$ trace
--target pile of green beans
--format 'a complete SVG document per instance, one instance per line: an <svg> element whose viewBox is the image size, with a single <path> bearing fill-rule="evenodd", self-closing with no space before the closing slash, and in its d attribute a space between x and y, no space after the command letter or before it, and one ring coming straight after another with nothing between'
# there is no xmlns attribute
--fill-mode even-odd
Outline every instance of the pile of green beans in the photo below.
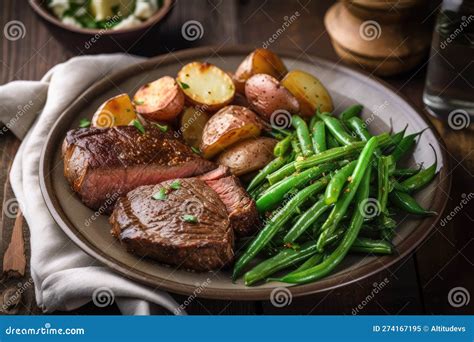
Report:
<svg viewBox="0 0 474 342"><path fill-rule="evenodd" d="M363 111L363 106L356 104L343 111L339 118L329 113L317 113L308 121L297 115L292 116L292 128L278 133L281 138L274 148L275 159L257 173L247 187L265 224L261 230L246 245L246 249L239 255L233 271L233 281L243 275L246 286L251 286L263 281L277 280L283 282L299 284L315 281L329 274L338 266L348 253L361 253L377 255L390 254L395 250L392 241L397 225L395 214L406 213L422 217L437 214L420 206L413 194L427 186L437 175L437 157L430 167L405 168L398 163L407 156L416 144L423 131L405 135L407 127L398 132L373 135L369 132L368 125L360 116ZM256 264L255 260L265 255L265 259Z"/></svg>

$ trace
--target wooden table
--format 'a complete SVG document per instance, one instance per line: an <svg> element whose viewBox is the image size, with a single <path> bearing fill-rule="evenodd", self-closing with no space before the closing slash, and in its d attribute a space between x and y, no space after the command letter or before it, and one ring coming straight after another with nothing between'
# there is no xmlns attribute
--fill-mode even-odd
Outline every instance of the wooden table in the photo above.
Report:
<svg viewBox="0 0 474 342"><path fill-rule="evenodd" d="M473 204L469 203L468 207L456 214L451 222L443 227L438 225L427 239L421 243L414 254L387 270L352 285L326 293L294 299L291 305L277 309L267 302L235 302L195 299L187 309L191 314L350 314L360 304L365 304L358 314L465 314L474 312L472 304L458 308L452 307L448 302L448 293L452 288L460 286L466 288L474 296L473 262L474 258ZM298 11L300 15L269 48L291 48L303 55L311 54L342 63L333 50L323 24L323 14L334 1L309 0L287 1L266 0L238 1L224 0L204 1L177 1L175 7L161 28L160 41L161 53L191 46L180 35L181 24L191 19L200 21L204 28L204 36L193 45L215 45L217 54L221 46L242 43L259 47L281 26L286 17ZM24 1L3 0L0 5L0 13L2 28L7 21L16 20L23 22L27 30L25 38L14 42L2 38L0 49L0 83L23 79L36 80L55 64L65 61L74 55L51 36ZM473 193L474 157L473 153L474 137L471 129L455 131L436 119L431 119L445 140L452 163L453 186L451 194L438 194L449 197L449 206L444 216L460 203L462 194ZM421 112L424 108L421 98L425 75L425 63L405 74L385 79L403 95L407 96ZM10 132L0 137L0 182L5 186L0 198L5 206L13 196L8 180L8 173L15 153L20 143ZM27 259L29 255L28 240L28 228L21 218L10 218L3 214L1 223L2 245L2 256L10 242L14 225L20 228L14 231L16 235L25 237ZM32 285L23 295L22 302L14 312L25 314L37 314L41 311L35 306ZM70 314L115 314L119 312L115 305L100 310L91 303ZM2 277L3 293L12 284L29 279L27 266L25 277L13 280ZM374 285L385 280L389 284L373 298L368 299ZM187 297L176 296L177 302L183 302Z"/></svg>

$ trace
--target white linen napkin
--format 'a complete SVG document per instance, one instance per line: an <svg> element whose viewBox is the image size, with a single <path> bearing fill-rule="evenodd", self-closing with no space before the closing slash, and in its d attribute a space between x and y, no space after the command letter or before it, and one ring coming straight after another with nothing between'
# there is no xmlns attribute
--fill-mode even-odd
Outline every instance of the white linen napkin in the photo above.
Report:
<svg viewBox="0 0 474 342"><path fill-rule="evenodd" d="M0 121L18 137L23 140L12 167L10 175L11 184L20 207L29 226L31 235L31 274L35 284L36 299L39 306L46 312L57 310L73 310L92 300L99 307L109 304L115 300L123 314L136 314L140 315L153 314L159 305L174 313L183 311L177 309L178 305L168 293L141 285L116 274L85 253L69 240L50 215L42 196L39 184L39 163L41 150L52 126L64 109L92 84L108 74L128 65L141 61L141 58L120 54L88 56L77 57L54 67L39 81L15 81L0 87ZM36 117L35 126L28 130Z"/></svg>

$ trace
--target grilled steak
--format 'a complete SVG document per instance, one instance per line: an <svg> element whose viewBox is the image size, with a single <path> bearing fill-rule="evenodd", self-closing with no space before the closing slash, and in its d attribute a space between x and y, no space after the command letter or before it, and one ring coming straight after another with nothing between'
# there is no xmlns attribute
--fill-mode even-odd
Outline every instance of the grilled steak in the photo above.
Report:
<svg viewBox="0 0 474 342"><path fill-rule="evenodd" d="M259 227L259 219L256 207L255 202L248 194L241 185L239 179L235 176L221 177L223 178L205 180L206 184L212 188L218 195L221 200L225 205L234 231L240 237L252 235Z"/></svg>
<svg viewBox="0 0 474 342"><path fill-rule="evenodd" d="M106 212L111 212L116 199L131 190L141 185L156 184L166 180L183 177L189 177L202 174L215 168L215 164L198 156L187 146L178 140L154 127L148 127L143 135L133 126L120 126L106 129L89 128L77 129L68 132L63 145L64 173L74 191L78 193L85 205L96 210L100 208Z"/></svg>
<svg viewBox="0 0 474 342"><path fill-rule="evenodd" d="M121 240L129 252L142 256L147 256L165 263L199 271L204 271L219 268L228 264L233 259L233 232L225 206L216 193L202 180L195 178L180 179L178 188L170 186L174 181L165 181L160 184L143 186L137 188L118 200L110 220L112 227L112 234ZM162 199L153 199L153 194L160 194Z"/></svg>

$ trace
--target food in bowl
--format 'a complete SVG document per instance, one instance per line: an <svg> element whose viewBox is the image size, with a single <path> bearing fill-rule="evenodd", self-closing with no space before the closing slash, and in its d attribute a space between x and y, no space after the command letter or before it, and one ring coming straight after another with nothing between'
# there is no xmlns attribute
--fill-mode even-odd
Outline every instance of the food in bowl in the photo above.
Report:
<svg viewBox="0 0 474 342"><path fill-rule="evenodd" d="M70 26L81 28L98 29L107 29L116 30L129 28L138 26L155 14L162 5L162 0L48 0L48 6L54 15L64 23Z"/></svg>

